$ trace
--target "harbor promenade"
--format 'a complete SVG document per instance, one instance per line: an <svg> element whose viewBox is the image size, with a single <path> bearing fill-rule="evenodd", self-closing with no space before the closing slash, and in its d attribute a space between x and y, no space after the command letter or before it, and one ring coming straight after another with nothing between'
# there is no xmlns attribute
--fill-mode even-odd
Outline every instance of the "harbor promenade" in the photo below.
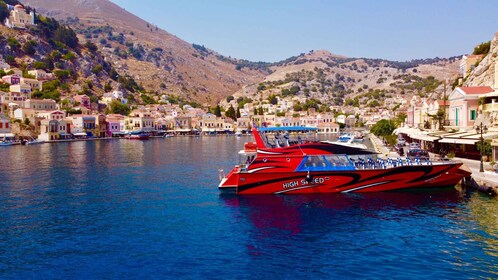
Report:
<svg viewBox="0 0 498 280"><path fill-rule="evenodd" d="M498 194L498 173L495 171L491 171L490 168L489 163L485 162L484 165L484 172L479 172L480 168L480 161L476 160L472 160L463 158L453 158L453 160L462 161L464 164L472 173L471 177L477 185L475 187L481 191L488 193ZM371 133L369 136L375 151L380 154L381 157L394 157L398 156L398 154L385 145L381 139ZM431 156L437 156L439 155L431 154Z"/></svg>

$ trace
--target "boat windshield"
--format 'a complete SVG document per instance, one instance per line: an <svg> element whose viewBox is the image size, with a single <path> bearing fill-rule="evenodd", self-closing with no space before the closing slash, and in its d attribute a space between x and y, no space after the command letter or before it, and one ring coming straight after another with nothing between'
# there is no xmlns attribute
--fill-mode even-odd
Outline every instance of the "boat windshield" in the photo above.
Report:
<svg viewBox="0 0 498 280"><path fill-rule="evenodd" d="M315 155L311 156L305 156L301 163L297 168L296 171L324 171L347 170L354 170L355 166L353 162L349 159L347 155Z"/></svg>
<svg viewBox="0 0 498 280"><path fill-rule="evenodd" d="M316 133L317 129L308 127L267 127L263 128L259 128L258 130L264 143L266 148L276 148L317 141Z"/></svg>

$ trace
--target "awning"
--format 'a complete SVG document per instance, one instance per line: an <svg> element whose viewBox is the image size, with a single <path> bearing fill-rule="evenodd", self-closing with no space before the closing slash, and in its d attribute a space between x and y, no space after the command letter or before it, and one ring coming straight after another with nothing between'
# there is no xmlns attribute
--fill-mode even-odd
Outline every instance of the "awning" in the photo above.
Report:
<svg viewBox="0 0 498 280"><path fill-rule="evenodd" d="M78 133L73 133L74 136L87 136L87 134L83 132L76 132Z"/></svg>
<svg viewBox="0 0 498 280"><path fill-rule="evenodd" d="M0 133L0 138L8 137L9 138L14 137L16 136L12 133Z"/></svg>
<svg viewBox="0 0 498 280"><path fill-rule="evenodd" d="M428 141L433 142L435 140L441 139L439 138L441 137L432 136L425 134L414 134L409 136L411 137L411 138L424 141Z"/></svg>
<svg viewBox="0 0 498 280"><path fill-rule="evenodd" d="M438 143L460 144L473 145L479 140L470 139L452 138L444 138L438 141L440 142Z"/></svg>
<svg viewBox="0 0 498 280"><path fill-rule="evenodd" d="M58 133L62 136L67 136L71 135L71 134L64 132L60 132Z"/></svg>

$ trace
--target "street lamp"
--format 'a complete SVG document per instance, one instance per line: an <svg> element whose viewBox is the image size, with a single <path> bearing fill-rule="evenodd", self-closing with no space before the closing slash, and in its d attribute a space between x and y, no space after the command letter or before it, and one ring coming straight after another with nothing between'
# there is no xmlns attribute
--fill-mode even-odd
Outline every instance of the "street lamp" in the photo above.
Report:
<svg viewBox="0 0 498 280"><path fill-rule="evenodd" d="M488 129L486 125L487 124L487 120L484 115L481 114L476 120L475 125L476 132L480 133L480 168L479 172L484 172L483 161L483 157L485 149L484 146L484 142L483 133L486 133Z"/></svg>

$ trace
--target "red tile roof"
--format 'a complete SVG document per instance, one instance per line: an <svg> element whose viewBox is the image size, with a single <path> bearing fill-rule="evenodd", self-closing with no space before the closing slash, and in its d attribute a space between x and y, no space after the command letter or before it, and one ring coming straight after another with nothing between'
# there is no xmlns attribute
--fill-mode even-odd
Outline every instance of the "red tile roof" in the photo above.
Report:
<svg viewBox="0 0 498 280"><path fill-rule="evenodd" d="M461 90L467 94L484 94L488 93L493 92L493 89L491 87L487 86L479 86L475 87L460 87Z"/></svg>

